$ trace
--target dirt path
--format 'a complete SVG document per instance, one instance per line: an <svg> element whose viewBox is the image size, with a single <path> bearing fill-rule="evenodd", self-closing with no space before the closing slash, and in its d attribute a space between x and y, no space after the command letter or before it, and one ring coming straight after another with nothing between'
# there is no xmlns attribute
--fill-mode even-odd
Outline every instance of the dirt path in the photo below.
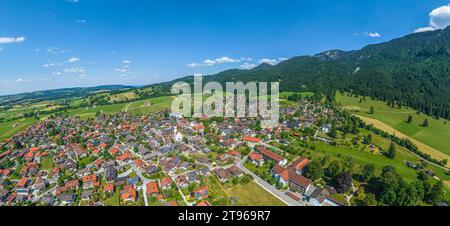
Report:
<svg viewBox="0 0 450 226"><path fill-rule="evenodd" d="M449 159L450 159L450 157L444 153L440 152L437 150L417 140L398 131L386 124L378 120L358 115L357 116L359 117L365 122L368 124L372 124L375 127L382 130L395 135L396 136L400 138L406 138L408 139L416 145L419 149L421 151L428 154L433 158L438 160ZM447 165L447 167L450 167L450 161Z"/></svg>

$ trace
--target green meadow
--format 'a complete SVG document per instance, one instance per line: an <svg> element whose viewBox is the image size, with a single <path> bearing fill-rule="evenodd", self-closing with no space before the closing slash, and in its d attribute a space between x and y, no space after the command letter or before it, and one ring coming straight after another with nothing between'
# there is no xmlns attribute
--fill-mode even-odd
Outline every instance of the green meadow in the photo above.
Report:
<svg viewBox="0 0 450 226"><path fill-rule="evenodd" d="M450 155L450 122L444 119L438 119L422 114L418 114L415 110L407 108L390 107L385 102L373 100L368 97L366 97L364 101L360 102L361 97L350 97L346 94L337 93L336 98L337 102L342 104L343 107L354 112L357 115L378 120L388 125L394 129L423 143L447 155ZM422 124L426 118L429 122L429 127L423 127ZM410 114L413 118L412 123L406 123ZM370 109L373 105L374 109L374 114L369 113Z"/></svg>

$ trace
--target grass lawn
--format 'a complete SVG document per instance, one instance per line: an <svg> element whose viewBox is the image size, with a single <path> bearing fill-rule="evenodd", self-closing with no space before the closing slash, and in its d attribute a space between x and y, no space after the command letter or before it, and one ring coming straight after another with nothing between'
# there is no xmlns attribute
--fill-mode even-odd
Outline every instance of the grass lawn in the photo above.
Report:
<svg viewBox="0 0 450 226"><path fill-rule="evenodd" d="M120 190L118 189L116 189L115 193L109 198L104 201L104 205L107 206L120 206Z"/></svg>
<svg viewBox="0 0 450 226"><path fill-rule="evenodd" d="M25 129L31 125L36 121L32 116L31 118L21 119L15 120L10 122L0 123L0 141L2 141L9 138L19 132Z"/></svg>
<svg viewBox="0 0 450 226"><path fill-rule="evenodd" d="M50 156L46 156L48 157L45 157L41 159L40 168L49 172L53 172L52 171L54 167L54 165L53 158Z"/></svg>
<svg viewBox="0 0 450 226"><path fill-rule="evenodd" d="M227 192L230 197L236 197L237 201L236 205L239 206L285 206L285 204L277 198L262 188L254 182L243 185L239 184L230 188L228 188Z"/></svg>
<svg viewBox="0 0 450 226"><path fill-rule="evenodd" d="M385 102L372 100L368 97L366 97L366 101L360 102L360 98L351 97L337 93L336 98L337 102L341 103L343 107L353 111L356 114L365 117L378 120L398 131L417 140L418 141L425 144L438 151L444 153L448 156L450 155L450 132L450 122L444 119L438 120L424 114L417 115L415 110L404 108L393 108L387 105ZM429 127L424 128L421 125L426 118L429 122ZM409 125L406 121L409 115L413 116L413 121ZM373 106L375 110L374 114L369 114L369 109ZM421 150L425 152L427 150Z"/></svg>
<svg viewBox="0 0 450 226"><path fill-rule="evenodd" d="M371 153L367 150L366 145L359 143L357 147L352 144L348 145L331 145L320 142L314 142L316 149L314 150L308 148L304 148L299 145L298 141L296 141L292 144L295 149L306 151L304 157L315 159L320 159L326 155L330 157L330 162L335 159L346 161L346 158L351 157L357 166L358 167L371 163L375 165L377 173L381 173L382 168L389 165L395 167L398 172L402 175L405 180L409 181L416 180L417 176L417 172L413 169L409 168L404 162L406 160L415 163L419 163L420 159L401 146L396 145L396 155L394 159L390 159L379 153ZM387 150L391 142L388 140L378 135L372 133L372 143L380 147L384 150ZM450 180L450 176L443 169L430 164L426 167L432 169L437 176L444 180ZM362 130L361 135L366 134L370 131ZM347 135L347 139L351 139L351 135ZM284 149L281 145L279 149ZM308 143L312 145L312 142Z"/></svg>
<svg viewBox="0 0 450 226"><path fill-rule="evenodd" d="M215 176L210 176L207 180L207 185L209 188L209 194L208 201L215 206L226 206L230 205L230 200L226 192L224 187L223 187Z"/></svg>
<svg viewBox="0 0 450 226"><path fill-rule="evenodd" d="M153 113L153 112L165 110L171 107L171 102L172 104L173 97L167 96L166 97L150 98L152 99L143 100L130 103L128 107L128 111L133 114L145 115L146 114Z"/></svg>

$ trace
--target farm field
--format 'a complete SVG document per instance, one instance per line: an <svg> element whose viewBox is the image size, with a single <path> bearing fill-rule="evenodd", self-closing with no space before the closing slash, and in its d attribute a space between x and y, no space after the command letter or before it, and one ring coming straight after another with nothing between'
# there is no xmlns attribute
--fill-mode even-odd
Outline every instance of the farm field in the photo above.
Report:
<svg viewBox="0 0 450 226"><path fill-rule="evenodd" d="M236 206L285 206L285 204L277 198L262 188L254 182L252 182L245 185L238 184L238 185L232 187L227 189L227 192L230 197L235 197L237 200Z"/></svg>
<svg viewBox="0 0 450 226"><path fill-rule="evenodd" d="M367 119L375 119L394 129L389 132L399 131L395 135L399 135L403 134L410 137L412 141L416 140L416 145L419 146L422 151L441 159L445 157L449 160L450 150L450 122L444 119L436 119L423 114L417 114L415 110L403 108L393 108L388 106L384 102L372 100L368 98L364 101L360 103L360 98L352 97L338 93L336 97L337 102L342 104L343 107L353 112L364 119L369 123L375 123ZM429 122L429 127L422 127L421 125L426 118ZM413 116L413 121L409 125L406 121L409 115ZM374 108L374 114L368 113L372 105ZM385 130L389 130L389 128L379 128ZM446 154L442 155L437 152L439 152Z"/></svg>
<svg viewBox="0 0 450 226"><path fill-rule="evenodd" d="M31 125L37 120L33 118L27 118L25 119L21 119L15 120L10 122L0 123L0 141L6 139L25 129Z"/></svg>
<svg viewBox="0 0 450 226"><path fill-rule="evenodd" d="M314 150L310 148L304 148L300 146L300 141L294 141L293 144L294 150L299 150L303 152L302 156L313 159L320 159L326 156L330 157L330 162L335 159L347 162L350 157L355 163L355 167L360 167L366 164L374 164L377 174L381 173L383 167L389 165L395 167L398 172L405 180L410 181L417 179L417 171L408 167L405 163L406 160L415 163L419 163L421 159L402 147L396 144L396 155L394 159L390 159L379 153L372 153L369 148L361 143L355 146L349 142L353 137L348 134L346 138L348 144L329 145L322 142L308 142L308 146L314 144L315 148ZM387 150L391 142L388 140L371 132L372 136L372 143L377 146L382 148L383 150ZM428 164L427 168L431 169L436 175L443 180L450 180L450 176L445 169L431 164ZM273 145L283 150L285 146L275 143L270 143ZM368 131L361 131L362 134L368 134Z"/></svg>

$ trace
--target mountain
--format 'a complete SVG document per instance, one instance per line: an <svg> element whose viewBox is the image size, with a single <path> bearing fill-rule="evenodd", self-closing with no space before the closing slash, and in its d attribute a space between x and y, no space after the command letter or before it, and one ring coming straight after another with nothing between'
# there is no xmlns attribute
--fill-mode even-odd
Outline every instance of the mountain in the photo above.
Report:
<svg viewBox="0 0 450 226"><path fill-rule="evenodd" d="M38 91L26 93L16 94L12 95L0 96L0 106L11 105L18 104L24 102L37 102L47 100L54 100L66 98L83 97L94 93L103 92L107 92L130 89L135 87L120 85L101 85L103 86L87 87L83 87L67 88L50 90Z"/></svg>
<svg viewBox="0 0 450 226"><path fill-rule="evenodd" d="M204 82L215 81L222 83L240 81L244 82L255 81L279 81L281 91L312 91L332 95L338 90L347 91L362 95L366 95L387 102L391 105L400 105L409 106L428 114L438 117L450 118L450 27L442 30L411 34L388 42L367 46L359 50L351 51L331 50L312 56L305 56L295 57L274 66L263 64L251 70L239 70L235 69L204 77ZM179 81L192 82L193 77L189 76L171 82L150 86L162 90L170 90L170 85Z"/></svg>

